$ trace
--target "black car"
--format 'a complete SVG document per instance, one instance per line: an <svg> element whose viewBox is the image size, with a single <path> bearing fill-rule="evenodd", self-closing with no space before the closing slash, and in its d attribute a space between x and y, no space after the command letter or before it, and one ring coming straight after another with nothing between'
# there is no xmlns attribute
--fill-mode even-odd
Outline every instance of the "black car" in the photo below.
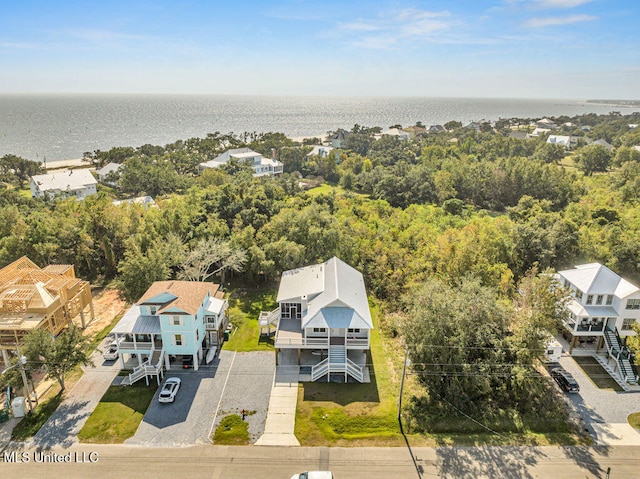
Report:
<svg viewBox="0 0 640 479"><path fill-rule="evenodd" d="M559 385L565 392L572 393L576 393L580 391L579 385L573 376L567 371L560 367L556 367L550 370L551 375Z"/></svg>
<svg viewBox="0 0 640 479"><path fill-rule="evenodd" d="M193 368L193 356L189 355L185 355L184 357L183 355L182 363L183 369L186 369Z"/></svg>

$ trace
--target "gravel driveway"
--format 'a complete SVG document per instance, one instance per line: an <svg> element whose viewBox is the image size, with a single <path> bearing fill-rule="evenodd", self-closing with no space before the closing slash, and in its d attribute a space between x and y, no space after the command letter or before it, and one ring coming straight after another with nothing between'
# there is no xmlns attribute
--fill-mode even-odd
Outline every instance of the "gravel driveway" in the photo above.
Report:
<svg viewBox="0 0 640 479"><path fill-rule="evenodd" d="M225 415L235 413L240 414L243 408L254 413L246 416L252 443L263 433L275 367L275 358L273 352L257 352L239 353L223 350L211 365L201 365L198 371L171 370L166 372L165 377L179 377L183 382L173 404L158 404L156 393L134 437L130 438L126 443L160 447L170 447L209 443L209 436Z"/></svg>
<svg viewBox="0 0 640 479"><path fill-rule="evenodd" d="M640 412L640 393L634 392L616 392L612 390L600 389L596 387L572 358L568 356L562 356L559 363L576 378L580 386L580 392L576 394L566 394L567 398L576 408L584 420L588 423L626 423L628 415L634 412Z"/></svg>

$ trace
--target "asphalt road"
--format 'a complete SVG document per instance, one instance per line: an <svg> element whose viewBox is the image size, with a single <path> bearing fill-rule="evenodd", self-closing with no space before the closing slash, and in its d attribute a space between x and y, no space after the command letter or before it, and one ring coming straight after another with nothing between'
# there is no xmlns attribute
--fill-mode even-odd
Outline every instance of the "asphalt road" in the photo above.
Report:
<svg viewBox="0 0 640 479"><path fill-rule="evenodd" d="M142 448L133 446L75 445L71 449L51 450L63 454L71 453L70 458L95 462L35 463L36 457L33 450L15 449L16 454L22 453L30 462L0 464L0 476L15 479L113 477L120 479L158 478L179 479L210 478L214 479L289 478L296 472L318 469L330 469L336 479L439 478L456 479L503 479L525 478L602 479L610 466L612 479L637 479L640 468L640 447L627 446L609 447L539 447L419 448L413 449L418 471L407 448L326 448L250 446L246 447L204 446L177 448Z"/></svg>

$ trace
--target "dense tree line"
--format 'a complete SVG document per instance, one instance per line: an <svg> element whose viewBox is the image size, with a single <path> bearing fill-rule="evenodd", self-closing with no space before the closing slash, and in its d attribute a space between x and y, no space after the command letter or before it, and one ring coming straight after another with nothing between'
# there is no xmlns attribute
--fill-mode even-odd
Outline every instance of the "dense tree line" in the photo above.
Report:
<svg viewBox="0 0 640 479"><path fill-rule="evenodd" d="M561 413L538 409L548 391L531 370L543 335L556 326L544 296L544 277L534 273L539 269L569 267L580 261L600 261L636 281L640 278L640 210L637 206L640 175L639 135L627 125L638 118L613 116L558 119L599 130L618 148L612 154L599 145L582 147L571 153L547 146L543 139L519 140L507 136L512 121L502 121L497 130L469 131L456 122L447 124L450 130L405 141L392 137L375 138L381 129L355 126L345 149L335 150L325 157L308 156L311 146L296 144L280 133L232 135L215 134L161 146L146 145L85 154L86 159L100 166L114 160L125 165L119 173L118 190L107 188L81 202L73 199L52 201L32 200L17 192L29 176L40 171L38 166L8 154L0 162L5 187L0 192L0 265L6 264L25 254L39 264L72 263L80 276L95 282L116 282L129 300L136 300L153 281L174 278L212 278L218 282L233 276L247 283L276 281L281 271L321 261L337 255L363 272L369 291L383 303L385 332L403 335L416 363L442 366L438 375L424 374L425 396L414 398L414 414L422 428L431 427L444 412L433 402L445 397L445 410L459 409L471 413L481 407L492 417L508 404L519 414L534 410L551 423ZM237 162L197 175L197 163L213 158L230 147L248 146L266 155L276 154L285 164L285 174L278 178L253 178L250 166ZM158 207L112 204L113 191L120 195L152 194ZM332 182L322 193L302 191L300 177ZM455 348L429 350L428 345L452 343ZM479 369L487 374L469 378L464 371ZM487 346L484 351L470 349L476 344ZM402 321L387 321L396 314ZM534 311L548 311L542 318Z"/></svg>

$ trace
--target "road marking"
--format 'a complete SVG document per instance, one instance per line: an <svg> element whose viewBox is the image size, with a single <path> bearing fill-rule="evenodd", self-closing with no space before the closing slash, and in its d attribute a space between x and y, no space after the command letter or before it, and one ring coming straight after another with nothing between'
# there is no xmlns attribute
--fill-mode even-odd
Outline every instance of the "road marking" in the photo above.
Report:
<svg viewBox="0 0 640 479"><path fill-rule="evenodd" d="M220 397L214 416L213 420L208 436L208 440L213 444L212 436L213 430L221 404L230 374L237 352L238 351L234 351L234 354L230 364Z"/></svg>

